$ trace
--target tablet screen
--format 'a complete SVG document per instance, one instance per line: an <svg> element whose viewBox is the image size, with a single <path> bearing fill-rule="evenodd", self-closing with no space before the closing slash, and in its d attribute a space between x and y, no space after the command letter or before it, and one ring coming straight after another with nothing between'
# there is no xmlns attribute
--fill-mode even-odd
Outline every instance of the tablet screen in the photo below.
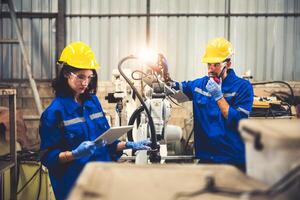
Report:
<svg viewBox="0 0 300 200"><path fill-rule="evenodd" d="M124 126L116 127L112 127L105 132L94 140L93 142L97 143L99 140L103 140L107 142L109 144L113 143L115 141L123 135L129 131L133 128L133 125L129 125L131 126Z"/></svg>

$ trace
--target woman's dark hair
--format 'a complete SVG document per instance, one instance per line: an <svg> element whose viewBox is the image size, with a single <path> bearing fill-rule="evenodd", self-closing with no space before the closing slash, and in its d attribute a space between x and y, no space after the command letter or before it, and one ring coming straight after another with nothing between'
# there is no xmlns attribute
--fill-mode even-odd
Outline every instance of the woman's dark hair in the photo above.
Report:
<svg viewBox="0 0 300 200"><path fill-rule="evenodd" d="M75 68L66 64L63 64L63 66L59 73L58 77L53 80L52 83L52 87L56 96L74 96L74 92L71 88L68 83L68 77L72 71L72 73L75 73L81 70L82 69ZM80 97L83 101L84 100L91 97L89 96L96 94L97 88L97 84L98 80L96 70L92 69L91 69L93 73L94 78L91 80L87 88L84 93L80 95Z"/></svg>

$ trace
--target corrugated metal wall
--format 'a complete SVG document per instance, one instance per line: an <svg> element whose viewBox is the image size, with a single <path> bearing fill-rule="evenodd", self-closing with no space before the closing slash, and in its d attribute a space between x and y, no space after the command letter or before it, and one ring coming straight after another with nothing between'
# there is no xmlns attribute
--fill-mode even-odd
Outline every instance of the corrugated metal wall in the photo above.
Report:
<svg viewBox="0 0 300 200"><path fill-rule="evenodd" d="M150 22L150 46L166 55L169 61L171 74L173 78L178 80L193 79L206 73L206 68L200 61L205 49L205 45L210 38L221 36L227 37L228 32L231 41L235 47L234 67L239 75L250 69L256 80L300 80L300 67L296 61L300 56L300 0L231 0L229 9L227 0L151 0L151 13L174 13L197 14L201 13L222 14L218 16L152 16ZM72 16L72 14L111 14L146 13L146 0L67 0L67 43L77 40L81 40L90 44L95 51L97 58L101 64L100 80L110 80L112 69L117 67L119 60L127 55L136 53L142 48L146 46L146 17L130 17ZM27 25L22 25L26 35L25 40L30 48L35 77L45 79L53 76L55 71L54 64L54 20L42 21L37 19L27 20ZM1 45L0 53L1 57L1 78L24 78L24 72L20 70L20 53L17 46ZM50 5L45 10L55 12L57 1L43 0L27 1L14 0L23 5L18 7L19 11L27 7L27 11L43 11L42 5ZM1 19L1 37L11 37L12 33L8 19ZM232 14L229 21L225 15L229 10ZM265 18L262 13L274 14ZM249 13L249 16L240 16L239 14ZM10 71L4 70L11 65ZM286 14L277 16L274 13ZM297 16L289 15L297 12ZM261 16L254 16L254 14L261 14ZM226 29L230 23L230 30ZM28 25L29 29L25 29ZM18 58L16 62L14 58Z"/></svg>
<svg viewBox="0 0 300 200"><path fill-rule="evenodd" d="M288 16L287 17L281 16L271 17L258 16L256 17L230 16L230 33L229 37L235 48L234 64L233 66L238 74L241 75L250 70L255 80L300 80L300 65L295 61L300 55L300 17ZM222 17L154 17L151 22L151 33L152 45L163 51L166 54L171 65L171 72L178 80L191 79L206 74L206 67L200 61L205 49L205 45L210 38L222 36L227 38L227 32L228 18ZM179 0L175 1L153 0L151 5L152 9L152 13L223 13L227 12L227 1L200 1L196 0L184 1ZM230 10L232 14L243 13L255 14L256 13L299 13L300 11L300 1L298 0L237 0L231 0Z"/></svg>
<svg viewBox="0 0 300 200"><path fill-rule="evenodd" d="M111 17L113 18L105 17L67 17L67 43L78 40L84 41L90 45L95 52L98 60L101 66L99 73L100 80L110 80L112 75L111 76L112 69L117 68L119 60L126 56L137 52L142 47L146 46L146 17ZM98 1L92 0L88 1L76 0L67 0L67 14L105 14L138 13L145 13L146 5L144 0L104 0Z"/></svg>
<svg viewBox="0 0 300 200"><path fill-rule="evenodd" d="M23 33L24 42L29 54L29 61L32 66L33 77L36 79L49 79L56 75L54 66L55 60L55 19L39 18L40 19L34 18L19 18L18 22ZM15 79L24 79L28 76L22 66L22 56L19 44L0 44L0 80ZM17 12L57 12L57 0L14 0L15 8ZM0 37L1 40L13 39L17 39L17 37L15 29L10 18L0 18L0 28L1 26ZM2 3L0 11L8 11L8 5Z"/></svg>
<svg viewBox="0 0 300 200"><path fill-rule="evenodd" d="M252 71L256 80L300 80L300 66L297 61L300 55L300 19L299 15L300 9L300 0L258 0L254 1L236 0L232 0L231 7L231 12L235 13L239 12L252 13L298 13L298 17L289 16L285 17L231 17L231 41L236 45L236 63L240 68L239 72L241 73L248 69Z"/></svg>

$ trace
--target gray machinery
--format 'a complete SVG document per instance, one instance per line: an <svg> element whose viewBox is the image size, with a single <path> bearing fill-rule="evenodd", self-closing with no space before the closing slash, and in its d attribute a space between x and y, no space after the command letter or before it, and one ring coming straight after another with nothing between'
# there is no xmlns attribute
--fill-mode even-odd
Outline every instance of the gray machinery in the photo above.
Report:
<svg viewBox="0 0 300 200"><path fill-rule="evenodd" d="M129 56L123 59L119 62L118 71L114 70L113 73L113 82L115 86L115 90L114 93L110 93L106 98L109 102L116 103L116 126L122 125L122 116L127 116L126 122L130 125L135 124L135 128L127 133L127 139L130 141L138 141L150 138L152 150L147 155L147 151L143 151L135 152L136 157L135 161L139 164L146 163L149 161L153 163L161 162L161 156L166 157L167 155L167 143L175 142L180 140L182 136L182 131L180 127L168 124L171 113L171 102L174 95L175 95L179 102L185 97L183 94L179 94L170 87L171 81L168 72L168 68L165 57L161 54L157 54L152 62L144 62L139 57ZM138 60L138 68L134 70L129 67L123 70L122 65L125 61L130 59ZM123 106L125 103L126 115L122 115Z"/></svg>

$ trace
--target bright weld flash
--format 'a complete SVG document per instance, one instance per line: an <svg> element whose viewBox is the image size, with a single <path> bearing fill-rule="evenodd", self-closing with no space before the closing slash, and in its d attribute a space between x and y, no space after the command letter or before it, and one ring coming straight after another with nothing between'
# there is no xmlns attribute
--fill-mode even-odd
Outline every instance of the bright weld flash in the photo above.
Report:
<svg viewBox="0 0 300 200"><path fill-rule="evenodd" d="M143 51L142 49L138 55L138 58L144 63L148 65L153 65L157 63L158 59L158 54L156 53L151 49L144 49Z"/></svg>

